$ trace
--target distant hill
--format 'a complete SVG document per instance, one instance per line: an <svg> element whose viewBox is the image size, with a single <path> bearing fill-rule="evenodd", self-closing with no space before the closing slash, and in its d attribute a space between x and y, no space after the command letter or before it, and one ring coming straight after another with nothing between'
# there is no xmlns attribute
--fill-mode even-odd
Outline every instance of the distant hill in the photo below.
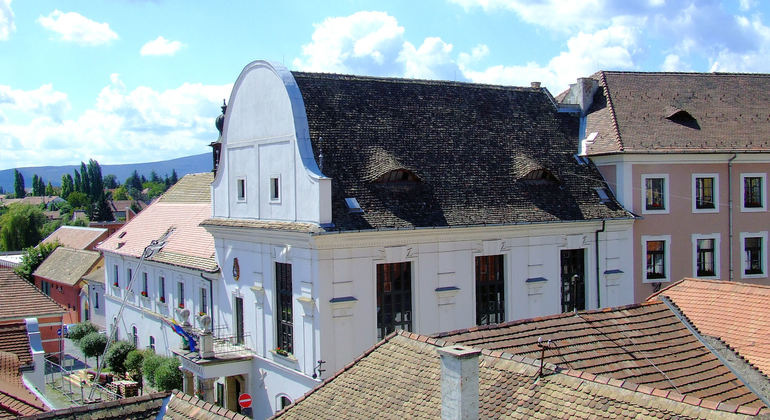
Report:
<svg viewBox="0 0 770 420"><path fill-rule="evenodd" d="M172 170L176 170L177 174L180 178L186 174L212 171L212 157L210 152L192 156L157 162L115 165L105 165L100 162L103 177L112 173L121 184L136 170L139 174L149 178L153 169L161 178L171 174ZM80 169L80 164L76 165L52 166L17 168L24 177L26 189L31 189L33 174L41 176L46 184L50 181L55 186L60 186L62 174L73 174L74 169ZM13 192L14 186L14 169L0 170L0 185L7 192Z"/></svg>

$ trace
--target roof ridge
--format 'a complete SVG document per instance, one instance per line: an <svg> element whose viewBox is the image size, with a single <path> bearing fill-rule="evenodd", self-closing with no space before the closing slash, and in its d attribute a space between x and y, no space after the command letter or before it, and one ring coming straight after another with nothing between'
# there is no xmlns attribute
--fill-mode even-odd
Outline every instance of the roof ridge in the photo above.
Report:
<svg viewBox="0 0 770 420"><path fill-rule="evenodd" d="M666 71L654 71L650 72L640 71L614 70L600 70L601 73L616 74L646 75L655 76L665 75L686 76L701 76L705 77L722 76L747 76L770 77L770 73L752 72L688 72Z"/></svg>
<svg viewBox="0 0 770 420"><path fill-rule="evenodd" d="M537 93L541 93L544 88L535 88L524 86L520 86L478 83L461 81L453 81L438 79L430 79L410 78L386 76L380 76L362 75L338 73L322 72L291 71L293 77L297 75L321 79L341 79L367 81L377 81L401 84L445 85L450 86L465 87L481 89L486 89L490 88L494 89L519 91Z"/></svg>
<svg viewBox="0 0 770 420"><path fill-rule="evenodd" d="M554 314L503 322L496 324L479 325L465 328L432 334L431 337L436 338L446 337L454 335L479 331L496 330L513 326L556 319L569 318L575 316L575 312L567 312ZM594 309L577 312L581 315L614 312L644 307L663 303L658 301L654 301L648 302L644 302L634 303L620 306Z"/></svg>
<svg viewBox="0 0 770 420"><path fill-rule="evenodd" d="M624 151L624 146L622 140L614 107L609 87L607 85L606 72L602 71L600 74L600 81L604 91L608 106L608 108L612 122L613 129L615 133L615 141L617 144L620 152Z"/></svg>

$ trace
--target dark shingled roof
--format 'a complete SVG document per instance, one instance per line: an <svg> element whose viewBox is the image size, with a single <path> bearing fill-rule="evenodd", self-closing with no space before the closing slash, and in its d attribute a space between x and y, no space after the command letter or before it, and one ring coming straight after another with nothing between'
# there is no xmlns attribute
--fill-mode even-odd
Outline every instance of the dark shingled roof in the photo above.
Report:
<svg viewBox="0 0 770 420"><path fill-rule="evenodd" d="M558 366L607 376L659 389L675 391L685 395L733 404L764 408L762 401L743 384L715 355L710 352L664 304L658 302L584 312L561 314L437 334L436 336L450 342L467 346L507 352L531 358L539 358L542 352L537 340L550 341L550 347L545 354L545 360Z"/></svg>
<svg viewBox="0 0 770 420"><path fill-rule="evenodd" d="M630 217L614 200L607 204L600 203L594 188L605 186L601 176L592 165L579 165L573 156L577 149L578 118L557 111L549 94L541 89L494 86L449 82L398 79L293 72L303 98L315 157L323 174L332 179L332 217L335 229L408 228L589 220ZM380 176L399 169L412 172L420 181L383 183L375 182ZM554 175L558 182L523 180L529 171L543 169ZM351 213L344 202L347 197L357 198L363 213Z"/></svg>
<svg viewBox="0 0 770 420"><path fill-rule="evenodd" d="M600 82L587 116L586 133L598 132L597 138L587 151L591 155L625 152L647 152L670 153L761 151L770 151L770 140L767 135L770 130L770 74L680 73L647 73L602 71L590 76Z"/></svg>

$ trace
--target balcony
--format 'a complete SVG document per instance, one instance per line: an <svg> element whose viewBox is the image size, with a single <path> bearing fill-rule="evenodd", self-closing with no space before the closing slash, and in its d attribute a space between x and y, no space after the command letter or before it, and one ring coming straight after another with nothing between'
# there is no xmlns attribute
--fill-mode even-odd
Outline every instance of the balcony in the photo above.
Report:
<svg viewBox="0 0 770 420"><path fill-rule="evenodd" d="M200 378L216 378L242 374L248 374L251 361L255 353L243 344L247 341L248 333L241 336L233 335L226 326L217 326L207 334L200 330L191 330L197 341L196 351L192 352L187 349L172 349L173 353L181 357L182 368L193 373Z"/></svg>

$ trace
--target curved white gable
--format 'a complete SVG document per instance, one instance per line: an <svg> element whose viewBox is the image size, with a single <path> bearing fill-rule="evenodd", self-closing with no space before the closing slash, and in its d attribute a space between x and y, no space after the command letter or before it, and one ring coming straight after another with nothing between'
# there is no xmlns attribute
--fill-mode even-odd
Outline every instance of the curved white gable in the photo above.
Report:
<svg viewBox="0 0 770 420"><path fill-rule="evenodd" d="M245 67L235 82L226 113L222 138L222 151L218 173L213 185L214 217L329 223L331 218L330 201L330 180L321 173L313 156L304 104L298 87L291 73L280 64L264 61L254 61ZM273 197L271 179L278 179L278 198ZM240 193L241 186L246 188Z"/></svg>

